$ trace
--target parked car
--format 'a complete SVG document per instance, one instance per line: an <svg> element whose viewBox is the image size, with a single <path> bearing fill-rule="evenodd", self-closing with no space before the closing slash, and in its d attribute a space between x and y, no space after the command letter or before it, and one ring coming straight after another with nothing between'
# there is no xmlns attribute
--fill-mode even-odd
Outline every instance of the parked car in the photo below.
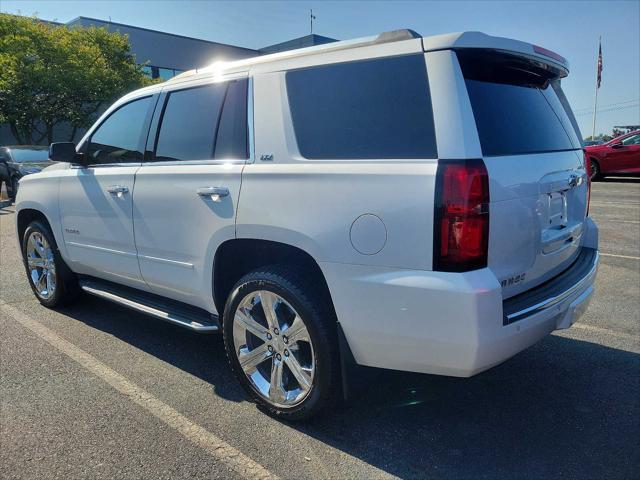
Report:
<svg viewBox="0 0 640 480"><path fill-rule="evenodd" d="M600 145L604 143L602 140L593 140L589 141L585 141L584 144L585 146L589 146Z"/></svg>
<svg viewBox="0 0 640 480"><path fill-rule="evenodd" d="M357 41L341 42L213 66L130 93L111 106L78 144L52 143L49 156L60 164L24 178L17 198L17 229L27 274L36 297L46 307L56 307L84 291L201 333L221 331L232 369L249 396L271 414L288 419L304 419L332 405L351 383L357 365L469 378L504 361L555 330L571 327L591 298L598 259L598 229L588 214L589 184L584 155L574 118L559 83L569 73L565 59L541 47L475 32L425 37L404 29Z"/></svg>
<svg viewBox="0 0 640 480"><path fill-rule="evenodd" d="M39 172L44 168L54 163L49 160L48 152L49 148L45 146L23 145L18 146L8 146L0 147L0 181L5 183L8 195L12 200L16 196L20 180L23 176Z"/></svg>
<svg viewBox="0 0 640 480"><path fill-rule="evenodd" d="M592 179L596 179L603 178L608 175L625 176L640 176L640 129L615 138L601 145L595 146L587 146L586 151L590 162Z"/></svg>

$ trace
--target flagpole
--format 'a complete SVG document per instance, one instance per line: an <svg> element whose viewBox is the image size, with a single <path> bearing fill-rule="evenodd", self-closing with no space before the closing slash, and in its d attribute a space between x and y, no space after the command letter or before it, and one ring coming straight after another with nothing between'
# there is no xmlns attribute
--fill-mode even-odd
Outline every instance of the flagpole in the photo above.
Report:
<svg viewBox="0 0 640 480"><path fill-rule="evenodd" d="M594 103L593 121L592 132L592 136L590 140L595 141L596 124L597 104L599 86L598 83L599 71L596 76L595 98ZM599 38L599 49L598 60L597 65L599 65L600 58L601 40L601 35ZM599 68L597 66L597 71Z"/></svg>

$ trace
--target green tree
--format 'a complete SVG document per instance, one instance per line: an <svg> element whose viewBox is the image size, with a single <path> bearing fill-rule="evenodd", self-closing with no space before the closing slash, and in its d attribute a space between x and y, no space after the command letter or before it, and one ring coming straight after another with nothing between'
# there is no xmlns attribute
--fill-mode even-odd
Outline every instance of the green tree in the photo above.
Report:
<svg viewBox="0 0 640 480"><path fill-rule="evenodd" d="M63 124L71 125L69 141L73 139L78 128L89 128L100 110L125 93L153 82L142 72L142 66L137 65L131 52L128 36L109 32L103 28L70 28L43 23L34 18L0 14L0 123L9 125L13 135L21 144L39 143L45 139L52 142L54 127Z"/></svg>

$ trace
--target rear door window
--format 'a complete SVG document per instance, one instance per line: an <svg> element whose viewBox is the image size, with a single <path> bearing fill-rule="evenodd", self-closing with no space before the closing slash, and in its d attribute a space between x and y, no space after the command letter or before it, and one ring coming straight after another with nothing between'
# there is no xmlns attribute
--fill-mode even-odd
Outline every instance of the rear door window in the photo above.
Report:
<svg viewBox="0 0 640 480"><path fill-rule="evenodd" d="M216 129L226 90L226 84L212 84L202 87L197 87L184 90L173 91L169 93L163 111L157 139L155 155L157 161L168 161L203 160L213 158Z"/></svg>
<svg viewBox="0 0 640 480"><path fill-rule="evenodd" d="M155 161L181 161L217 159L246 159L248 155L247 140L247 79L241 79L228 82L214 84L169 92L161 116L155 150Z"/></svg>
<svg viewBox="0 0 640 480"><path fill-rule="evenodd" d="M230 82L228 88L221 116L216 139L214 158L219 159L248 159L248 136L247 113L247 91L248 81L244 79Z"/></svg>
<svg viewBox="0 0 640 480"><path fill-rule="evenodd" d="M420 54L320 66L290 71L286 75L286 83L293 124L300 154L308 159L396 159L437 158L432 109L424 56Z"/></svg>
<svg viewBox="0 0 640 480"><path fill-rule="evenodd" d="M552 73L539 70L535 67L496 53L466 52L457 52L472 107L483 152L486 156L537 153L568 150L581 148L577 127L557 79L552 78Z"/></svg>

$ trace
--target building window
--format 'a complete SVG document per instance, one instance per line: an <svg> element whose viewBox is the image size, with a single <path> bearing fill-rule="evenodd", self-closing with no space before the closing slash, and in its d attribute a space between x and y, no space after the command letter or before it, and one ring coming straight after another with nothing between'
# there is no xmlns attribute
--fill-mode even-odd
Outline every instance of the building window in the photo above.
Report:
<svg viewBox="0 0 640 480"><path fill-rule="evenodd" d="M167 68L149 65L146 65L142 67L143 72L149 77L153 79L159 78L164 81L168 80L179 74L184 72L184 70Z"/></svg>
<svg viewBox="0 0 640 480"><path fill-rule="evenodd" d="M173 69L163 68L158 68L158 76L164 81L171 79L175 74Z"/></svg>

